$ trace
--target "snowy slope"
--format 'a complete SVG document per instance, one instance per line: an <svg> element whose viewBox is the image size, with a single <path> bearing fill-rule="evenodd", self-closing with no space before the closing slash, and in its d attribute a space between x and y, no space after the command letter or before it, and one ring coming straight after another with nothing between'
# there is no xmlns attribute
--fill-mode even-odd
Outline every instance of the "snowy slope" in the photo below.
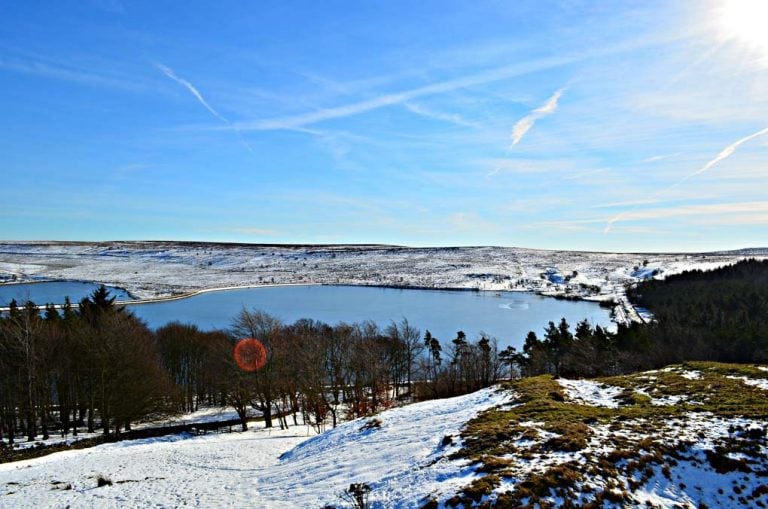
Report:
<svg viewBox="0 0 768 509"><path fill-rule="evenodd" d="M458 449L458 433L465 423L480 411L507 401L510 394L487 389L466 396L420 403L383 412L375 417L352 421L308 440L306 427L296 427L283 431L256 430L243 433L144 440L105 445L86 450L64 452L33 460L0 465L0 506L27 507L176 507L188 505L200 507L321 507L327 504L342 504L339 494L353 482L366 482L374 489L369 499L380 507L417 507L424 496L447 497L474 478L474 469L459 461L451 461L446 456ZM110 478L114 485L96 488L96 478L100 475ZM441 446L443 437L454 436L454 445ZM374 418L381 424L370 426ZM63 490L69 484L73 489Z"/></svg>
<svg viewBox="0 0 768 509"><path fill-rule="evenodd" d="M0 465L0 507L243 507L276 508L346 506L340 495L352 482L371 485L371 507L421 507L427 500L468 502L468 494L482 493L476 500L512 507L536 502L557 506L567 500L580 504L600 502L600 507L768 507L766 411L768 367L693 363L643 373L597 380L571 380L540 377L511 382L512 390L487 389L461 397L413 404L349 422L318 436L302 426L281 430L256 429L243 433L130 441L53 454L42 458ZM112 486L96 487L99 474L112 480ZM645 397L633 402L619 393L630 391Z"/></svg>
<svg viewBox="0 0 768 509"><path fill-rule="evenodd" d="M492 411L471 424L464 437L472 458L485 465L486 478L475 482L476 490L464 490L463 502L472 492L501 507L535 506L558 507L566 503L596 507L720 508L768 507L768 422L765 411L768 398L768 375L766 367L702 362L598 380L572 380L538 377L511 383L520 395L520 404ZM493 440L499 433L498 423L509 423L504 431L508 440Z"/></svg>

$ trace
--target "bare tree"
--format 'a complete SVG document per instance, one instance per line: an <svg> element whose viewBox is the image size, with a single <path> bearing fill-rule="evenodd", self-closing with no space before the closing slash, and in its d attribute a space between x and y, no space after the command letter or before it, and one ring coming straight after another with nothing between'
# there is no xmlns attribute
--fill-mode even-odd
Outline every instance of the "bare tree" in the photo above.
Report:
<svg viewBox="0 0 768 509"><path fill-rule="evenodd" d="M275 352L281 347L283 324L276 318L261 311L250 311L243 309L234 320L231 327L231 332L235 340L248 337L258 339L265 347L267 351L267 362L262 368L245 376L243 381L251 383L253 388L251 406L263 413L266 428L272 427L273 409L280 396L279 389L279 375L283 356Z"/></svg>
<svg viewBox="0 0 768 509"><path fill-rule="evenodd" d="M401 361L404 369L405 379L407 386L407 394L411 396L412 392L413 371L417 366L417 360L419 356L424 350L425 346L421 339L421 333L419 329L412 326L405 317L398 323L393 322L386 328L386 334L398 344ZM396 387L396 397L398 392Z"/></svg>
<svg viewBox="0 0 768 509"><path fill-rule="evenodd" d="M33 441L37 434L38 403L37 398L38 393L37 388L39 374L40 352L43 324L39 310L35 304L30 301L22 308L15 307L15 302L11 302L6 334L9 341L8 347L18 352L20 363L21 381L24 397L20 401L25 419L25 429L28 441Z"/></svg>

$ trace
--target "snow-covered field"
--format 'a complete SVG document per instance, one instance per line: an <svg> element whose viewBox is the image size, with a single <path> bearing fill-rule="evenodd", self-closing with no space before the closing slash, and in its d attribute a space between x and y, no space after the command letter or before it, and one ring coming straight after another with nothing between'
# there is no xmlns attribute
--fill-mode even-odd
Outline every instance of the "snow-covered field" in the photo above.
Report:
<svg viewBox="0 0 768 509"><path fill-rule="evenodd" d="M160 428L178 425L195 424L239 420L237 412L230 407L206 407L196 411L133 424L132 429L137 430L152 428ZM17 450L33 448L41 446L70 445L82 440L100 437L104 433L100 430L90 433L81 429L76 437L68 433L65 437L58 433L51 434L46 440L39 436L33 441L18 440L13 443L13 448ZM249 407L246 411L247 419L253 419L261 417L262 413ZM7 440L0 439L0 446L8 446Z"/></svg>
<svg viewBox="0 0 768 509"><path fill-rule="evenodd" d="M440 507L488 476L496 480L482 501L490 502L546 482L555 482L553 490L538 493L541 501L557 506L567 500L579 504L603 500L602 507L764 507L768 504L766 418L760 413L767 375L765 367L703 364L691 367L679 366L601 381L536 378L533 383L563 387L566 400L551 407L510 389L489 388L464 396L409 405L348 422L317 436L309 427L295 426L285 430L254 428L246 432L127 441L0 465L0 507L327 507L351 507L341 496L352 482L370 485L371 508L420 507L427 501L438 501ZM476 431L464 431L471 418L495 408L476 430L484 430L486 452L476 462L453 455L465 446L476 447ZM679 385L682 379L710 406L695 402L663 400L657 392L687 390ZM632 407L632 403L616 403L621 387L650 394L652 406ZM559 416L567 414L569 405L577 405L576 418L557 431ZM744 416L729 402L752 391ZM583 445L574 446L560 440L573 431L586 437ZM99 476L111 480L111 485L97 487ZM592 407L601 418L585 419ZM534 405L538 410L531 415L526 405ZM568 481L575 471L581 480ZM536 398L548 398L546 390ZM535 420L515 416L539 416Z"/></svg>
<svg viewBox="0 0 768 509"><path fill-rule="evenodd" d="M449 460L448 456L460 447L459 431L468 420L482 410L507 402L512 395L493 389L486 389L466 396L414 404L383 412L374 417L354 420L318 436L304 426L272 431L258 428L243 433L217 434L196 437L180 436L122 442L81 450L62 452L36 459L0 465L0 507L281 507L322 507L328 504L343 505L341 494L352 483L368 483L373 489L368 499L378 507L418 507L425 496L445 498L473 480L476 472L464 462ZM96 487L99 475L113 481L111 486ZM446 436L452 437L452 444L442 444Z"/></svg>
<svg viewBox="0 0 768 509"><path fill-rule="evenodd" d="M547 295L567 296L597 300L621 300L626 284L650 277L661 277L694 268L711 269L749 257L766 258L768 250L745 250L737 252L697 254L627 254L555 251L500 247L412 248L392 246L273 246L194 243L149 242L63 243L59 242L0 242L0 283L53 280L77 280L97 282L124 288L137 298L169 297L207 289L278 284L339 284L468 289L534 291ZM618 310L617 321L637 319L634 311L627 303Z"/></svg>
<svg viewBox="0 0 768 509"><path fill-rule="evenodd" d="M558 379L558 381L563 387L568 397L572 400L580 404L595 406L601 406L611 408L615 408L619 406L617 398L623 390L621 387L614 387L588 380L578 380Z"/></svg>

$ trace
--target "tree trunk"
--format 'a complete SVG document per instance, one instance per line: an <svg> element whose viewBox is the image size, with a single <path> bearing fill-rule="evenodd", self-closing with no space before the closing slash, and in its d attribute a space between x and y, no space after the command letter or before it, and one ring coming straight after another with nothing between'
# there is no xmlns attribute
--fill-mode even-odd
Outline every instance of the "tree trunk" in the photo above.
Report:
<svg viewBox="0 0 768 509"><path fill-rule="evenodd" d="M234 406L240 420L242 431L248 431L247 420L247 409L243 406Z"/></svg>
<svg viewBox="0 0 768 509"><path fill-rule="evenodd" d="M336 407L332 406L329 408L331 408L330 412L332 417L332 427L335 428L337 427L337 411Z"/></svg>
<svg viewBox="0 0 768 509"><path fill-rule="evenodd" d="M46 440L50 438L48 428L48 408L43 408L41 416L41 421L43 440Z"/></svg>
<svg viewBox="0 0 768 509"><path fill-rule="evenodd" d="M15 434L15 425L13 416L12 413L10 417L7 421L7 433L9 446L13 446L15 439L14 432Z"/></svg>
<svg viewBox="0 0 768 509"><path fill-rule="evenodd" d="M95 428L94 421L94 404L92 400L91 400L88 407L87 412L87 428L89 433L93 433Z"/></svg>

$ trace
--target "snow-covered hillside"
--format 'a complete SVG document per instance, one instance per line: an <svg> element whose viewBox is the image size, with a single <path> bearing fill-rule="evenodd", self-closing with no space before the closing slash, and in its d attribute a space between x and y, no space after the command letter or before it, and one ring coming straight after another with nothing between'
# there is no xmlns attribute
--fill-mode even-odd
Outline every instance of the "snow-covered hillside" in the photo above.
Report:
<svg viewBox="0 0 768 509"><path fill-rule="evenodd" d="M598 300L620 300L626 284L650 277L662 277L692 268L711 269L742 259L747 255L739 252L699 254L628 254L552 251L498 247L412 248L389 246L277 246L152 242L67 243L47 242L7 243L0 243L0 283L65 279L97 282L124 288L139 298L165 297L214 288L279 284L340 284L469 289L536 291L546 295L565 296ZM753 249L748 256L766 257L768 252ZM634 314L630 306L625 306L627 314ZM618 316L621 321L634 318Z"/></svg>
<svg viewBox="0 0 768 509"><path fill-rule="evenodd" d="M465 447L460 456L481 464L486 476L476 480L456 496L456 503L483 501L501 507L541 506L558 507L568 501L575 506L604 507L725 508L768 507L768 436L768 372L762 367L699 362L636 374L593 380L553 379L547 376L524 379L511 384L520 404L485 412L464 431Z"/></svg>
<svg viewBox="0 0 768 509"><path fill-rule="evenodd" d="M483 410L509 400L509 392L487 389L466 396L420 403L384 412L374 417L349 422L318 436L308 437L309 431L303 426L281 431L258 429L243 433L130 441L53 454L42 458L0 465L0 506L25 507L179 507L187 505L202 507L322 507L329 504L343 505L341 494L352 483L365 483L374 488L368 499L378 507L419 507L424 496L445 498L476 478L475 469L467 466L467 461L451 461L448 456L459 449L459 432L466 422ZM112 486L97 487L97 476L111 479Z"/></svg>
<svg viewBox="0 0 768 509"><path fill-rule="evenodd" d="M0 507L350 507L340 495L354 482L371 486L369 501L375 508L480 506L517 507L529 504L551 507L568 502L593 507L731 508L768 506L768 449L766 444L768 368L703 362L596 380L557 380L547 376L524 379L461 397L414 404L349 422L318 436L303 427L269 431L259 428L243 433L130 441L53 454L42 458L0 465ZM110 480L112 485L96 487L99 475Z"/></svg>

